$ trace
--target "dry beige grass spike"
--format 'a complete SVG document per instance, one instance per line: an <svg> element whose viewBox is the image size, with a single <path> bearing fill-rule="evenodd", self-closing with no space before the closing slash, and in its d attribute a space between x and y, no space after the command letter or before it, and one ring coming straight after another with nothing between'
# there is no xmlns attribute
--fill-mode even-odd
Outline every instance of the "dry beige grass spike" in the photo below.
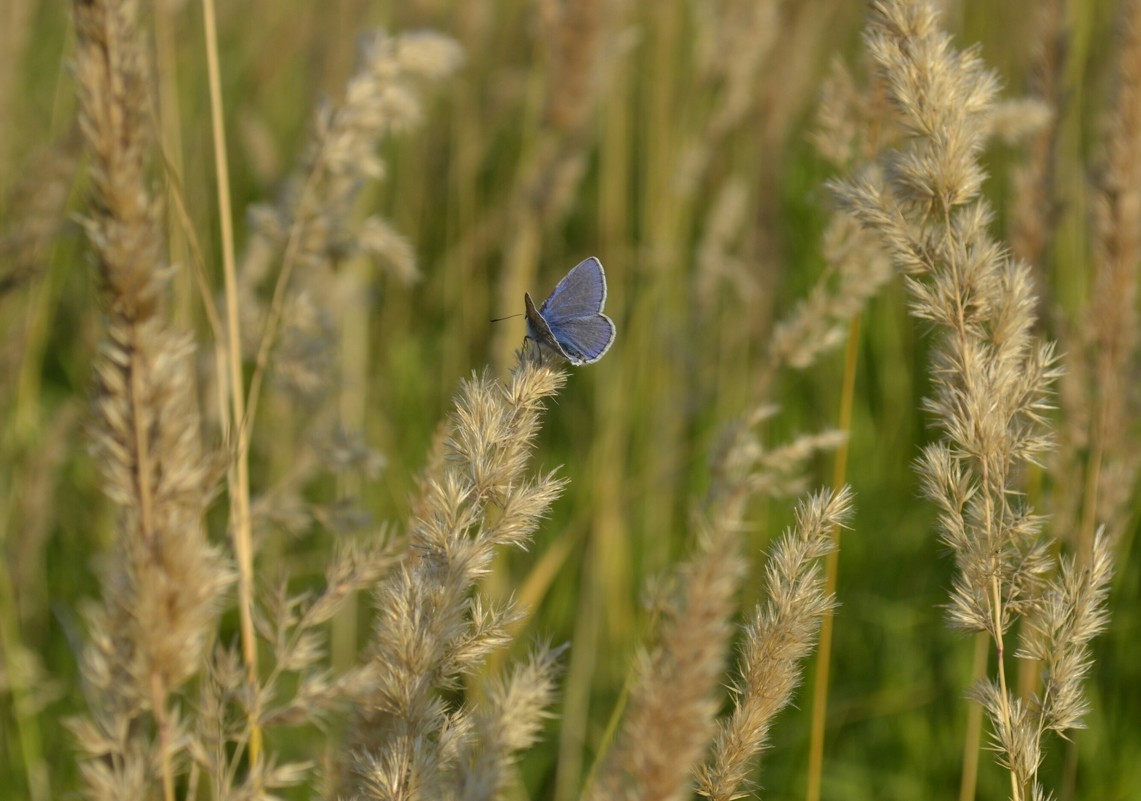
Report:
<svg viewBox="0 0 1141 801"><path fill-rule="evenodd" d="M1040 462L1053 443L1046 421L1055 369L1052 344L1039 341L1034 330L1036 300L1030 270L988 234L992 213L980 190L985 175L977 159L989 131L987 122L997 96L997 80L973 50L956 51L929 4L886 0L875 3L865 39L909 139L887 156L884 184L864 180L836 185L838 199L867 226L879 233L908 280L914 315L934 326L937 337L932 357L933 392L923 405L944 432L941 440L927 447L917 465L926 496L938 506L941 536L955 554L957 569L949 607L952 626L988 634L998 655L994 678L980 678L971 693L987 712L999 760L1010 772L1011 797L1018 801L1044 793L1038 779L1043 732L1080 723L1080 684L1088 665L1088 641L1104 624L1105 587L1110 573L1107 550L1086 572L1067 564L1059 569L1042 534L1043 520L1027 505L1019 485L1026 467ZM1027 703L1007 684L1008 662L1015 655L1007 643L1017 622L1027 631L1041 633L1031 650L1050 659L1053 670L1043 693ZM1071 627L1054 624L1068 613L1077 622Z"/></svg>
<svg viewBox="0 0 1141 801"><path fill-rule="evenodd" d="M108 331L97 361L93 424L94 456L103 474L105 491L120 510L114 557L106 563L102 576L103 604L91 616L91 640L83 658L83 676L91 691L89 716L73 724L82 749L90 759L82 765L87 791L91 798L122 798L154 793L159 784L167 801L174 798L174 775L188 745L169 696L202 668L204 653L215 631L220 603L234 576L221 553L207 542L203 518L212 488L212 476L199 441L199 415L190 364L191 340L173 331L167 318L168 269L162 260L161 211L148 186L147 168L151 150L147 68L136 30L135 3L96 0L74 4L77 49L74 66L80 102L80 126L91 153L92 205L84 223L103 285Z"/></svg>
<svg viewBox="0 0 1141 801"><path fill-rule="evenodd" d="M369 798L440 798L464 788L476 769L499 785L514 751L530 742L553 696L554 654L543 647L515 677L498 684L489 708L450 707L439 692L457 687L461 676L473 674L491 652L511 643L510 626L520 614L514 603L489 607L473 589L490 570L495 552L502 546L525 547L565 483L552 473L527 476L528 460L539 428L544 400L558 393L567 377L521 352L514 370L504 382L479 373L463 383L448 427L446 456L423 481L408 533L408 557L378 588L372 657L374 684L362 703L353 760L359 791ZM475 757L486 746L490 764Z"/></svg>
<svg viewBox="0 0 1141 801"><path fill-rule="evenodd" d="M837 492L822 491L798 503L796 525L784 533L770 550L765 570L765 601L756 607L746 624L738 677L733 680L734 711L721 725L709 758L697 773L697 793L716 801L730 801L749 792L758 754L767 747L769 733L776 715L792 701L793 694L801 681L803 660L812 653L823 617L832 611L836 601L824 588L824 577L818 562L836 547L832 535L833 528L847 524L852 512L852 493L847 486Z"/></svg>

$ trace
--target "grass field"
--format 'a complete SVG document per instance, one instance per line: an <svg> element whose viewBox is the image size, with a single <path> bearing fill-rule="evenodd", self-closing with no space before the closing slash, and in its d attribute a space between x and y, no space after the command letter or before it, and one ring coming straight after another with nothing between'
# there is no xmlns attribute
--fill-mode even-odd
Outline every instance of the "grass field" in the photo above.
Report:
<svg viewBox="0 0 1141 801"><path fill-rule="evenodd" d="M0 34L0 779L10 798L683 799L1141 798L1141 500L1141 1L908 3L606 0L176 3L6 1ZM571 368L524 342L523 292L543 299L568 269L592 254L604 264L616 342L598 363Z"/></svg>

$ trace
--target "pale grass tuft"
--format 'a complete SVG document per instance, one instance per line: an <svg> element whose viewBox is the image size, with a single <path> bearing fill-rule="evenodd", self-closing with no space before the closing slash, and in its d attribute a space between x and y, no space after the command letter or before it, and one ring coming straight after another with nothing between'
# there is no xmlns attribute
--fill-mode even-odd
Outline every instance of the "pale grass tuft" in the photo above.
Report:
<svg viewBox="0 0 1141 801"><path fill-rule="evenodd" d="M774 328L769 344L771 366L786 364L795 369L805 369L815 363L821 355L834 349L846 341L851 320L858 315L894 274L890 261L876 239L847 214L836 214L830 220L824 234L824 254L829 267L805 300L800 301L792 312Z"/></svg>
<svg viewBox="0 0 1141 801"><path fill-rule="evenodd" d="M943 540L954 550L957 569L949 610L953 626L988 633L997 651L996 678L979 681L972 693L989 714L1000 763L1010 770L1011 795L1016 801L1041 794L1037 772L1042 759L1041 733L1080 724L1080 682L1088 667L1085 645L1103 622L1104 584L1110 574L1107 549L1087 590L1079 592L1072 565L1058 571L1048 543L1041 535L1044 520L1028 507L1019 488L1026 466L1040 464L1053 441L1045 424L1051 383L1057 376L1052 345L1038 341L1034 333L1036 297L1029 269L988 234L992 213L980 193L983 171L976 159L985 141L997 83L973 52L955 52L928 5L902 2L876 2L866 39L911 139L889 158L885 186L865 180L836 186L838 198L866 225L881 234L907 279L914 316L933 324L937 337L932 357L933 393L923 405L944 431L942 440L927 447L917 465L927 496L937 504ZM1053 672L1038 703L1032 706L1015 696L1007 681L1007 638L1017 622L1035 647L1025 650L1046 656ZM1081 624L1060 625L1068 615Z"/></svg>
<svg viewBox="0 0 1141 801"><path fill-rule="evenodd" d="M721 186L709 208L703 227L703 235L697 249L695 287L699 309L709 318L718 313L716 302L718 289L723 285L728 285L734 294L747 304L755 303L761 290L758 280L746 260L734 252L744 237L749 214L748 185L742 180L730 178Z"/></svg>
<svg viewBox="0 0 1141 801"><path fill-rule="evenodd" d="M700 795L720 801L743 797L749 790L756 757L766 746L774 717L790 703L800 681L801 663L813 650L822 620L835 606L834 598L825 591L819 560L836 548L832 530L847 523L852 511L852 493L846 486L838 492L820 492L797 506L797 524L780 538L772 548L766 566L764 583L767 600L758 605L746 626L738 677L732 684L734 712L721 726L708 761L698 770L697 788Z"/></svg>
<svg viewBox="0 0 1141 801"><path fill-rule="evenodd" d="M150 145L146 63L136 39L134 2L103 2L77 2L74 7L77 44L75 67L80 103L80 127L92 152L93 209L83 224L97 256L107 310L108 335L96 365L93 453L102 471L107 494L119 508L119 529L114 556L102 568L104 606L91 614L91 640L84 657L83 674L90 688L91 717L75 726L89 759L82 768L92 798L152 797L160 790L171 800L175 773L187 743L169 696L202 668L204 651L213 636L223 596L234 577L220 552L207 542L202 521L216 478L201 450L198 412L190 361L193 349L189 339L173 331L166 316L169 270L163 263L159 205L152 197L146 176Z"/></svg>
<svg viewBox="0 0 1141 801"><path fill-rule="evenodd" d="M1044 668L1044 687L1034 701L1042 716L1042 727L1062 734L1068 730L1084 727L1084 718L1089 706L1083 695L1082 686L1093 664L1089 642L1108 627L1109 617L1106 605L1113 573L1113 541L1102 530L1094 540L1092 552L1086 560L1063 559L1057 580L1052 582L1040 600L1037 614L1029 618L1027 627L1023 630L1019 657L1039 660Z"/></svg>
<svg viewBox="0 0 1141 801"><path fill-rule="evenodd" d="M549 704L550 655L537 657L530 674L519 674L506 693L492 695L491 712L481 713L466 706L452 710L439 691L457 688L461 676L473 674L491 653L512 642L508 629L521 615L513 601L501 607L488 606L474 591L478 581L489 573L498 546L526 547L538 523L561 492L564 482L550 473L527 477L528 462L545 400L560 390L567 376L523 353L508 380L500 382L483 373L463 382L449 426L445 457L425 476L408 535L408 555L400 568L377 588L377 615L372 656L374 683L363 703L354 761L362 792L371 798L444 797L449 786L462 787L462 770L481 743L497 753L492 763L502 767L524 735L502 728L509 719L536 721L536 708ZM491 765L480 768L490 776Z"/></svg>
<svg viewBox="0 0 1141 801"><path fill-rule="evenodd" d="M258 369L249 395L255 404L271 346L283 321L288 330L297 329L293 340L313 343L309 348L293 348L293 359L275 359L274 370L288 377L293 362L299 362L292 372L303 381L297 388L304 390L313 375L325 380L334 347L331 334L321 334L318 329L334 330L337 298L330 296L329 269L355 256L368 256L389 268L393 276L405 284L419 278L412 247L388 222L375 215L359 221L356 206L366 184L384 178L385 167L376 150L384 136L409 130L420 122L423 112L417 90L423 83L447 76L458 67L463 57L457 44L446 36L430 32L393 35L377 30L362 38L359 61L339 104L322 103L315 116L312 136L298 169L288 179L282 198L275 206L257 205L249 213L254 234L241 263L242 314L264 319L263 325L242 324L243 331L262 331L257 348ZM256 289L270 271L272 260L280 255L281 261L268 311L261 302ZM320 318L316 324L302 312L308 307ZM291 278L297 266L304 268L295 287ZM256 347L253 339L244 343L247 350Z"/></svg>
<svg viewBox="0 0 1141 801"><path fill-rule="evenodd" d="M508 675L492 679L486 689L486 702L472 714L472 736L465 741L458 754L454 791L447 797L462 801L490 801L502 797L513 778L512 769L519 753L533 746L539 739L543 722L552 716L551 709L556 699L557 691L556 681L561 671L559 660L567 645L556 649L543 644L535 649L526 661L513 667Z"/></svg>

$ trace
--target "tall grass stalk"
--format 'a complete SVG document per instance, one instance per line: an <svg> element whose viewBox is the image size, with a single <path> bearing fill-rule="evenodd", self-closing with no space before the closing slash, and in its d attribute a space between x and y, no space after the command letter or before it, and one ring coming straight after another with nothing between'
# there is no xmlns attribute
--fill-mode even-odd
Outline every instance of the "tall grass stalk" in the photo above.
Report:
<svg viewBox="0 0 1141 801"><path fill-rule="evenodd" d="M500 681L488 694L489 709L448 706L439 690L457 689L460 677L474 673L490 654L512 642L509 628L521 613L514 602L492 607L474 588L489 572L499 547L527 547L538 524L566 483L550 472L528 477L528 459L539 427L542 402L562 388L567 375L523 353L509 378L502 383L484 373L464 382L448 425L444 458L433 462L424 478L408 535L408 557L376 591L375 637L370 652L373 682L361 705L353 763L362 794L375 799L456 798L492 798L504 788L514 753L536 741L539 723L553 700L557 653L545 645L537 648L529 666Z"/></svg>
<svg viewBox="0 0 1141 801"><path fill-rule="evenodd" d="M819 644L813 681L812 714L807 773L806 800L818 801L822 782L826 717L828 702L834 615L830 611L822 617ZM846 434L851 430L858 353L860 325L858 316L853 316L849 329L837 430ZM826 554L824 565L824 593L829 597L835 597L839 568L839 550L842 527L836 523L831 530L830 535L835 547ZM839 486L846 480L850 440L846 437L837 449L833 471L833 484Z"/></svg>
<svg viewBox="0 0 1141 801"><path fill-rule="evenodd" d="M107 494L120 510L115 556L103 569L103 605L90 615L92 638L84 656L83 673L90 690L90 714L73 725L88 760L82 765L88 793L93 798L134 798L158 771L165 800L175 799L175 773L185 747L182 726L170 695L199 671L216 627L220 604L233 576L221 553L206 541L203 518L212 488L212 474L199 442L199 416L190 373L191 343L172 329L167 317L169 269L162 262L161 212L148 187L147 166L151 142L146 63L137 39L135 3L112 1L74 4L77 45L75 69L79 89L81 129L91 151L92 209L84 225L97 257L107 313L107 337L97 362L93 438Z"/></svg>
<svg viewBox="0 0 1141 801"><path fill-rule="evenodd" d="M933 394L923 405L943 430L943 438L925 449L917 467L927 496L939 507L942 538L955 552L957 571L948 612L955 628L988 633L997 653L994 678L976 683L970 694L987 711L1000 764L1009 769L1011 799L1040 798L1045 792L1038 779L1044 733L1079 727L1086 708L1080 685L1089 669L1088 641L1106 625L1104 606L1111 569L1108 543L1101 537L1085 570L1068 560L1057 566L1041 533L1044 520L1027 506L1018 487L1022 471L1042 458L1052 442L1045 423L1050 383L1057 374L1051 345L1037 341L1033 331L1035 300L1030 271L987 234L992 212L980 193L985 176L977 160L989 128L984 124L997 96L997 81L973 51L955 51L930 6L889 0L875 3L865 40L909 138L884 161L885 184L864 180L834 185L839 199L870 228L879 232L905 276L913 298L912 314L936 327L937 338L932 363ZM1006 681L1010 657L1041 659L1046 666L1043 690L1029 699L1017 698ZM1017 652L1010 645L1013 626L1018 623L1023 645Z"/></svg>
<svg viewBox="0 0 1141 801"><path fill-rule="evenodd" d="M774 716L790 703L801 676L800 662L812 652L822 620L835 607L835 597L826 592L818 561L836 548L833 528L844 525L851 515L852 495L846 487L837 492L820 492L798 505L796 526L785 533L771 549L765 572L766 601L756 607L746 625L738 676L731 686L735 703L732 714L721 724L710 755L698 771L697 792L715 801L730 801L750 791L756 756L767 747Z"/></svg>
<svg viewBox="0 0 1141 801"><path fill-rule="evenodd" d="M233 455L228 474L231 517L230 528L238 570L238 602L242 648L249 687L254 688L258 681L258 655L253 623L254 550L250 510L249 448L251 420L247 422L241 346L241 335L229 171L228 151L225 133L225 115L221 88L214 0L202 0L211 112L211 127L221 243L222 269L225 284L228 380L222 384L227 386L232 416L223 418L225 432L232 441ZM251 709L250 759L256 767L261 758L262 734L257 723L258 709Z"/></svg>

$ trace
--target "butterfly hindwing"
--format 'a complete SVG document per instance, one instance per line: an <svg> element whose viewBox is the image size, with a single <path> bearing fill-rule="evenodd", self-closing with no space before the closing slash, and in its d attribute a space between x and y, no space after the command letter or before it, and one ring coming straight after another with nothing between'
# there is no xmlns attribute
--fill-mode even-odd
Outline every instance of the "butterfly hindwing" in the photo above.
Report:
<svg viewBox="0 0 1141 801"><path fill-rule="evenodd" d="M563 351L571 357L570 361L575 364L597 362L607 351L615 338L615 327L610 318L602 314L596 314L592 316L565 320L550 329Z"/></svg>

